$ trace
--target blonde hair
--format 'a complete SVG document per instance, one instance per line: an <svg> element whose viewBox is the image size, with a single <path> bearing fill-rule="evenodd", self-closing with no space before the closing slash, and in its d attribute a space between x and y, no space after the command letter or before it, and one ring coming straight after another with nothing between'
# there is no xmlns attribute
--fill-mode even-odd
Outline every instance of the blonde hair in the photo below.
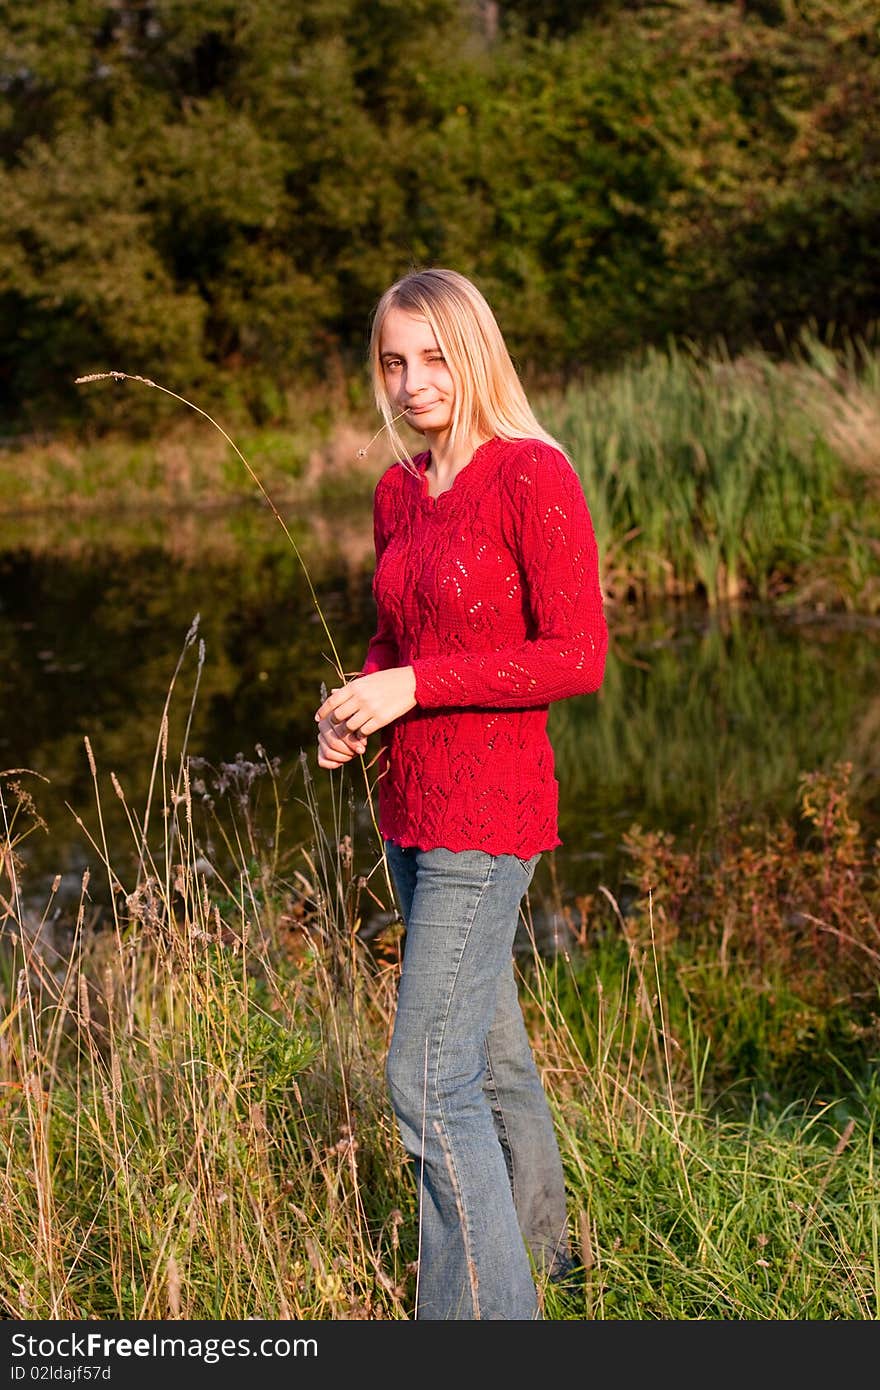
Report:
<svg viewBox="0 0 880 1390"><path fill-rule="evenodd" d="M387 315L393 308L425 320L433 331L453 381L455 393L451 437L453 443L470 438L540 439L567 455L561 444L540 425L532 410L492 310L480 291L468 278L453 270L436 267L412 271L389 286L378 302L372 320L369 354L375 399L398 462L412 465L412 458L395 425L394 409L387 393L380 354L382 332Z"/></svg>

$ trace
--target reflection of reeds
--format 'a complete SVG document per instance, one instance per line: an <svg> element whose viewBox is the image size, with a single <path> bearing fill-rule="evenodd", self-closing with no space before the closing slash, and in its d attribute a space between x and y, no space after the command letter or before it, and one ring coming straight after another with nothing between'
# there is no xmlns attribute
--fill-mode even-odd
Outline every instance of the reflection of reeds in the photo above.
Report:
<svg viewBox="0 0 880 1390"><path fill-rule="evenodd" d="M551 729L562 780L562 840L585 849L588 836L609 823L605 813L631 804L644 822L684 830L689 826L709 827L738 809L749 815L783 812L795 804L797 780L802 768L820 768L845 756L854 763L853 800L869 809L877 824L876 784L880 771L880 740L877 734L876 661L877 619L849 620L842 616L808 624L771 619L739 608L707 614L675 606L638 622L629 633L612 628L612 644L600 697L592 703L562 702L551 710Z"/></svg>

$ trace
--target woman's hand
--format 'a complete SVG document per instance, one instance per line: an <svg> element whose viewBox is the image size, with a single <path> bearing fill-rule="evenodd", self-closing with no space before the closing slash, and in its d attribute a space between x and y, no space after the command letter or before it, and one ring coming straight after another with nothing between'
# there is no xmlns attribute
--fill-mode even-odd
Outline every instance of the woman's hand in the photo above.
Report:
<svg viewBox="0 0 880 1390"><path fill-rule="evenodd" d="M337 741L344 739L346 735L356 735L362 738L386 726L415 706L415 672L411 666L392 668L357 677L343 686L331 691L316 713L315 718L320 727L324 727L323 722L329 720L328 731L332 730Z"/></svg>
<svg viewBox="0 0 880 1390"><path fill-rule="evenodd" d="M367 744L366 738L360 735L346 732L344 725L340 726L329 716L319 722L318 741L318 766L331 769L342 765L365 751Z"/></svg>

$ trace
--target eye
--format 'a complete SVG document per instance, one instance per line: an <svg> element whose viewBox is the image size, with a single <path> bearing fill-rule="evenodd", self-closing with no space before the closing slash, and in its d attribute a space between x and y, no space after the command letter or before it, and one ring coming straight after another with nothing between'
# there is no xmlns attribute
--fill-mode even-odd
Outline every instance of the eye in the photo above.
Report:
<svg viewBox="0 0 880 1390"><path fill-rule="evenodd" d="M441 354L437 353L428 356L427 361L430 363L445 363L445 357Z"/></svg>
<svg viewBox="0 0 880 1390"><path fill-rule="evenodd" d="M383 365L385 371L394 370L399 370L401 363L399 358L386 358Z"/></svg>

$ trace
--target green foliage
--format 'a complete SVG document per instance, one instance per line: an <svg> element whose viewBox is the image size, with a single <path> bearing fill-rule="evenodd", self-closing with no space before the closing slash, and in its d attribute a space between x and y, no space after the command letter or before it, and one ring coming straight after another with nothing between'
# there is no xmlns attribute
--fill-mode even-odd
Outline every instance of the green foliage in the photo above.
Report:
<svg viewBox="0 0 880 1390"><path fill-rule="evenodd" d="M388 281L417 262L446 262L474 275L492 300L524 372L543 379L614 361L636 346L677 336L772 345L808 320L862 329L877 316L878 110L880 47L871 8L859 0L807 0L798 7L699 0L686 5L595 3L572 6L482 6L390 0L302 0L281 26L270 0L203 0L187 5L12 0L0 68L0 380L7 430L40 429L92 414L72 378L92 368L134 371L223 397L231 381L243 381L242 405L260 419L284 417L284 392L295 380L324 379L362 360L369 312Z"/></svg>

